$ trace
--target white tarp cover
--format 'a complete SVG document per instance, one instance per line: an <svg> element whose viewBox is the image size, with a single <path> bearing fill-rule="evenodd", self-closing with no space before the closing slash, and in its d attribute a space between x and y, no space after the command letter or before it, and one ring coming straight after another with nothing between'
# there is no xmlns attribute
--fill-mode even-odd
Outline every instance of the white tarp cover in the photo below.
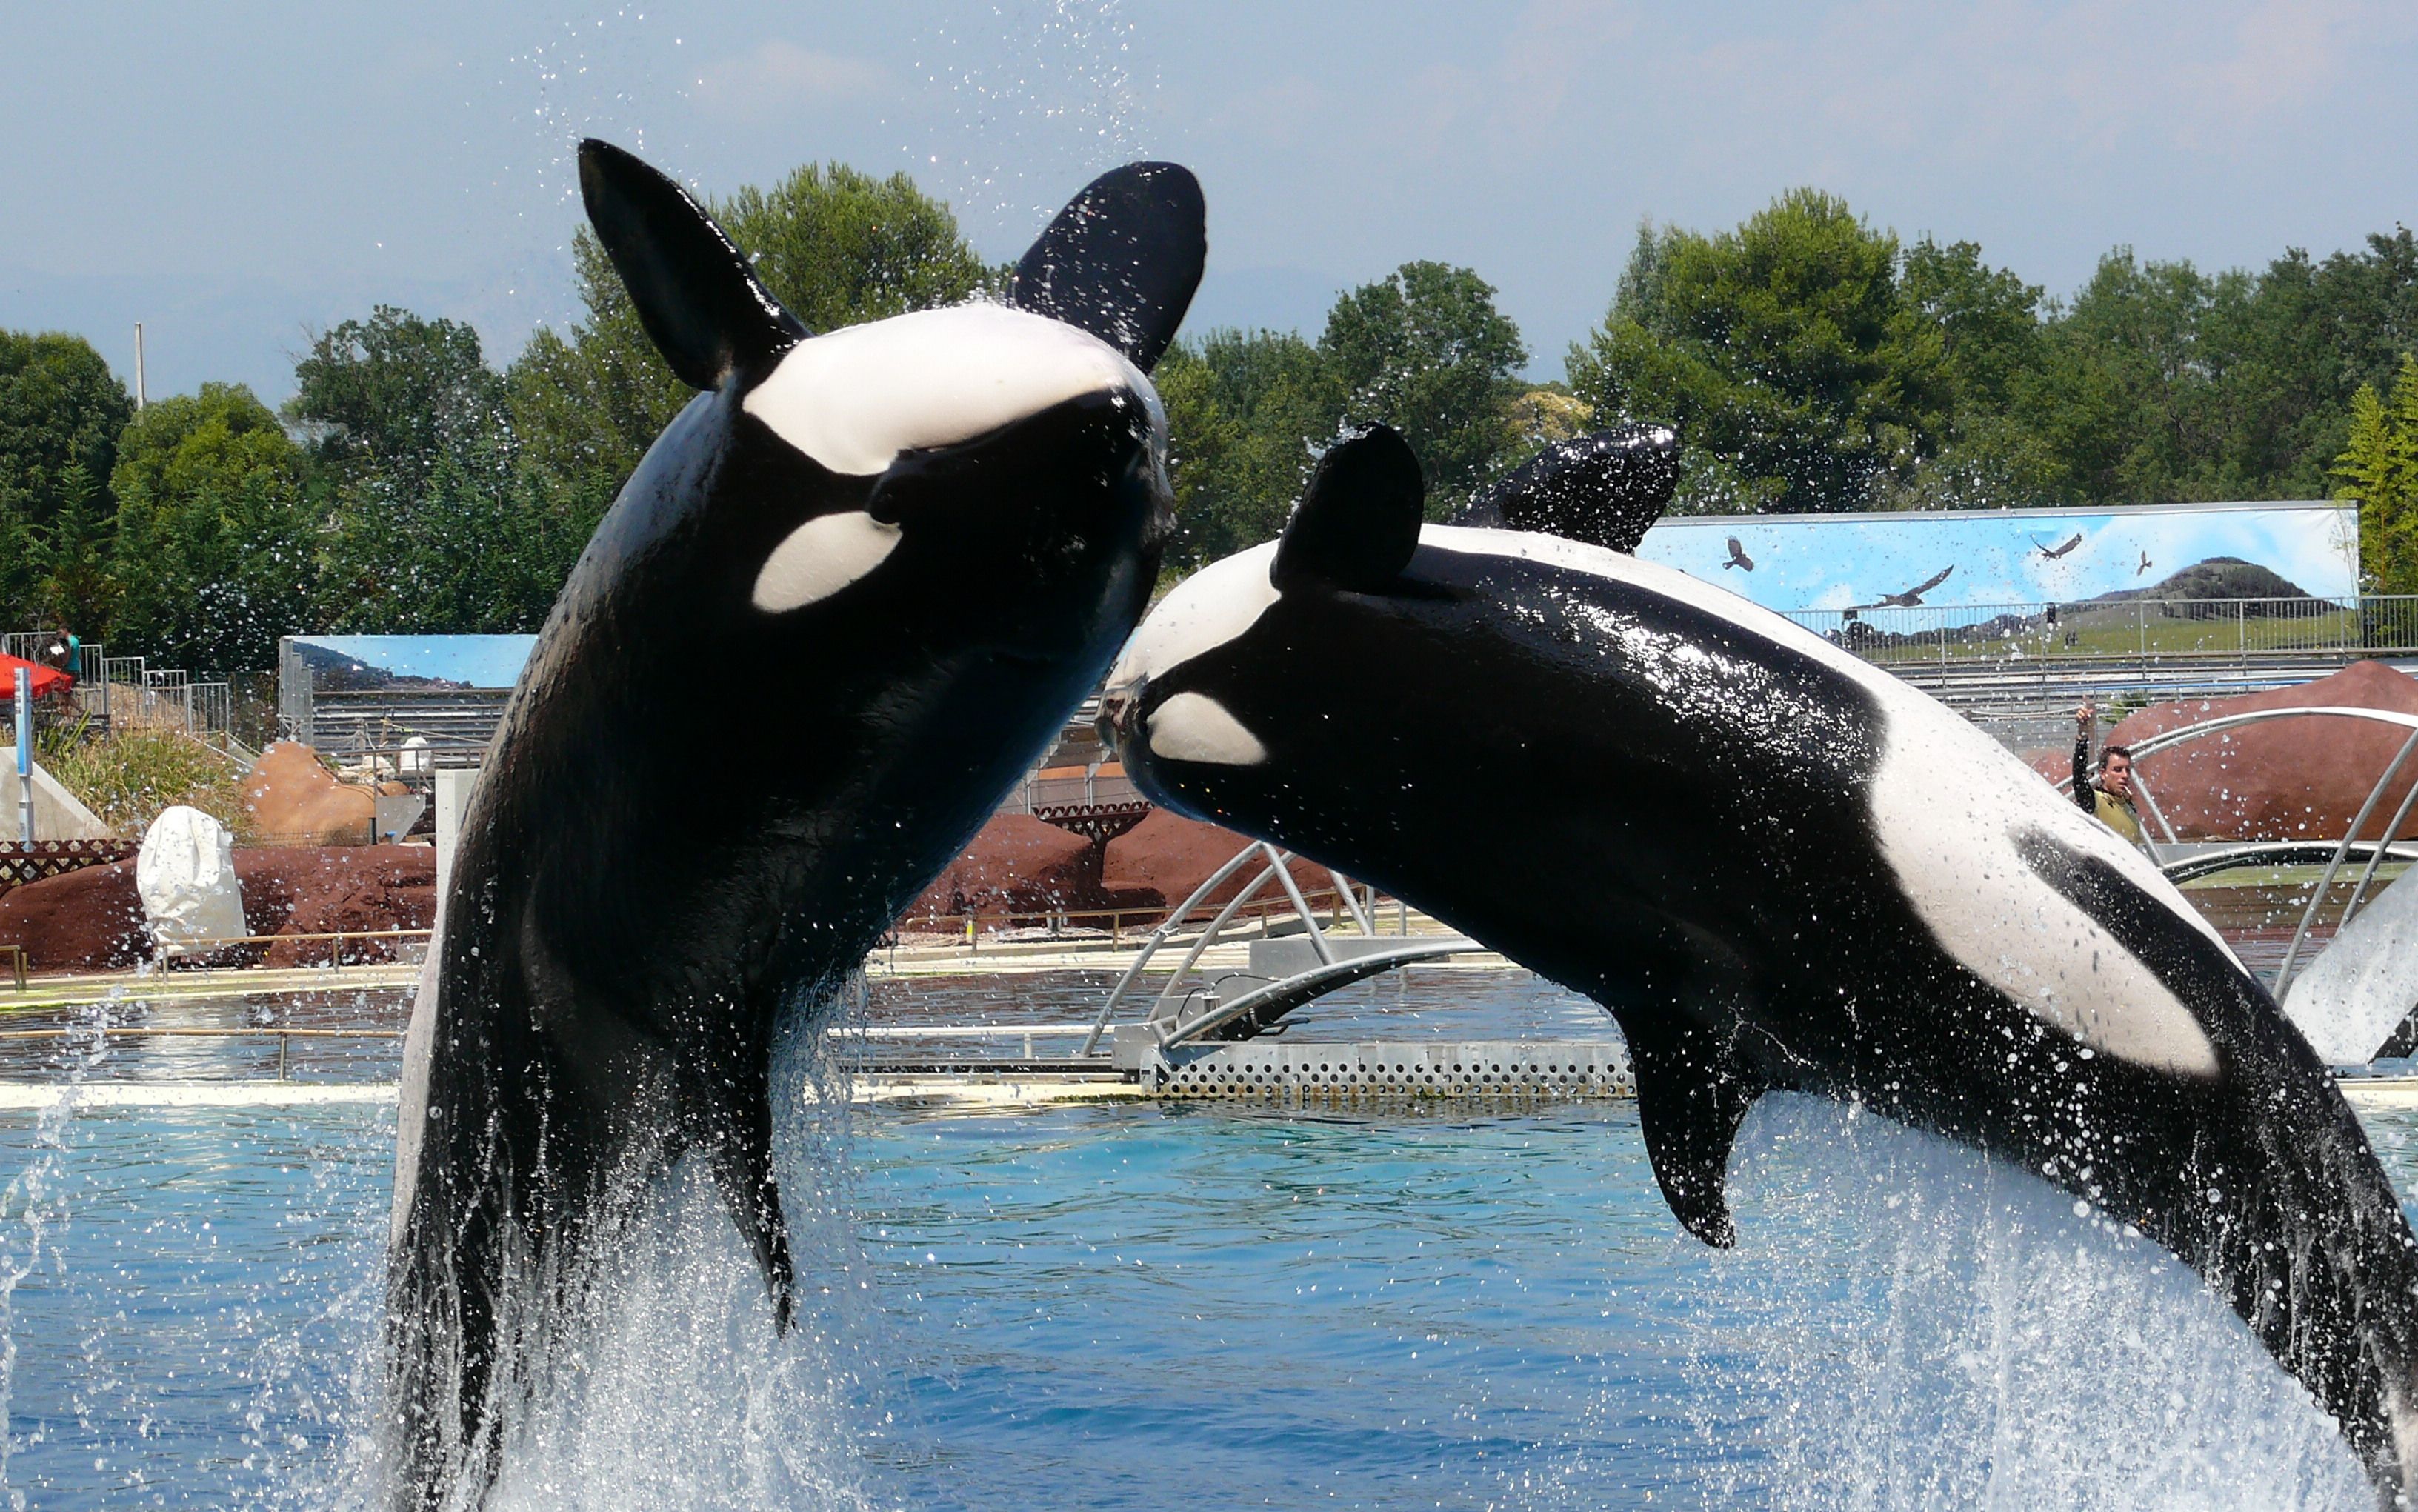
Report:
<svg viewBox="0 0 2418 1512"><path fill-rule="evenodd" d="M2405 878L2374 893L2351 921L2289 985L2286 1012L2323 1060L2337 1065L2367 1064L2418 1003L2418 886Z"/></svg>
<svg viewBox="0 0 2418 1512"><path fill-rule="evenodd" d="M220 821L196 809L181 805L167 808L152 823L142 843L136 864L137 887L161 956L207 952L219 941L247 935L238 882L232 860L232 834Z"/></svg>

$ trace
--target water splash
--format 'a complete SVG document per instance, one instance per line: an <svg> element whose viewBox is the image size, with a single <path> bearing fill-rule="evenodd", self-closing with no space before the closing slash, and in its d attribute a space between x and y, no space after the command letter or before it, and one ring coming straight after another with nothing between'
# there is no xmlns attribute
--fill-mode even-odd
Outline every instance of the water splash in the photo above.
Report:
<svg viewBox="0 0 2418 1512"><path fill-rule="evenodd" d="M1122 0L1031 0L993 6L987 18L936 25L920 50L926 59L917 67L926 84L945 96L953 121L946 147L903 145L910 161L937 169L962 224L973 235L1020 247L1062 205L1073 188L1110 167L1147 156L1146 102L1155 94L1156 77Z"/></svg>
<svg viewBox="0 0 2418 1512"><path fill-rule="evenodd" d="M1746 1435L1748 1454L1723 1456L1712 1485L1722 1494L1781 1507L2308 1508L2372 1506L2373 1493L2331 1422L2195 1274L2155 1245L2028 1173L1825 1100L1771 1095L1750 1115L1731 1173L1741 1240L1736 1251L1707 1254L1689 1308L1695 1421L1706 1437ZM1750 1355L1737 1351L1741 1336L1760 1341Z"/></svg>
<svg viewBox="0 0 2418 1512"><path fill-rule="evenodd" d="M774 1106L795 1109L777 1131L776 1151L799 1285L796 1326L776 1337L759 1265L738 1231L706 1160L689 1155L637 1198L632 1221L600 1254L601 1271L568 1290L577 1298L570 1316L543 1321L556 1343L537 1369L537 1388L504 1408L502 1474L484 1505L501 1512L710 1505L729 1508L866 1508L876 1504L864 1480L866 1450L888 1430L878 1356L884 1331L849 1208L846 1070L826 1060L800 1014L775 1057Z"/></svg>
<svg viewBox="0 0 2418 1512"><path fill-rule="evenodd" d="M63 1042L65 1094L37 1116L33 1143L36 1153L0 1190L0 1492L5 1492L10 1512L22 1512L29 1504L25 1489L10 1477L11 1459L18 1445L14 1427L19 1355L16 1300L19 1288L40 1273L64 1281L67 1262L54 1240L73 1219L64 1162L69 1151L69 1129L80 1111L79 1090L85 1080L107 1062L110 1051L107 1031L114 1025L123 990L78 1012L72 1028L85 1030L89 1037L72 1035Z"/></svg>

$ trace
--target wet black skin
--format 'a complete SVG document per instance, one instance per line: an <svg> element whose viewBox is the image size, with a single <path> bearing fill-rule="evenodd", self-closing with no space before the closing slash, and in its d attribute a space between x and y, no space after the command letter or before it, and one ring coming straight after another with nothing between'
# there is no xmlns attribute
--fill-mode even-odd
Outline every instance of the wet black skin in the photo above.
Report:
<svg viewBox="0 0 2418 1512"><path fill-rule="evenodd" d="M2135 1226L2196 1268L2332 1414L2387 1499L2403 1489L2384 1392L2410 1392L2418 1352L2418 1259L2397 1199L2332 1077L2259 985L2208 939L2104 863L2039 833L2021 845L2033 870L2101 922L2185 1002L2215 1046L2222 1070L2205 1080L2092 1054L1968 971L1936 941L1880 855L1867 797L1886 717L1864 690L1814 658L1681 602L1567 568L1414 544L1416 512L1384 529L1390 542L1344 548L1314 528L1328 474L1349 464L1323 470L1277 558L1282 595L1242 636L1110 697L1105 718L1129 772L1154 801L1291 848L1389 892L1613 1012L1632 1049L1648 1153L1676 1215L1708 1244L1732 1242L1722 1178L1733 1135L1754 1096L1773 1087L1829 1094L2005 1157ZM1212 765L1156 757L1138 734L1166 699L1187 691L1214 697L1267 748L1261 765ZM1383 516L1364 496L1353 517Z"/></svg>
<svg viewBox="0 0 2418 1512"><path fill-rule="evenodd" d="M721 301L680 300L649 325L686 377L708 384L650 450L592 539L551 614L490 750L456 852L436 970L425 1118L390 1266L387 1343L394 1505L475 1504L499 1468L495 1410L543 1367L545 1318L593 1275L591 1247L627 1219L648 1179L688 1153L707 1160L767 1278L766 1327L787 1327L792 1268L773 1171L771 1066L775 1039L819 1005L1047 749L1144 606L1171 522L1169 490L1141 396L1123 389L1078 397L958 445L902 456L878 479L832 474L743 411L743 399L797 336L776 306L741 291ZM883 564L821 601L773 614L750 602L761 564L806 519L862 508L903 530ZM713 246L615 248L625 277L716 278ZM681 215L635 160L601 159L625 180L589 197L605 231L616 188L658 195L642 219Z"/></svg>

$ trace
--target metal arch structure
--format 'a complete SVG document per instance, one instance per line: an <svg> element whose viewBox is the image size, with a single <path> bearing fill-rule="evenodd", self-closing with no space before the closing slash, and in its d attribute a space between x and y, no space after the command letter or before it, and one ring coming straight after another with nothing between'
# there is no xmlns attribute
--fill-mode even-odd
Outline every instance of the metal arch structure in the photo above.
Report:
<svg viewBox="0 0 2418 1512"><path fill-rule="evenodd" d="M2242 712L2178 727L2130 745L2135 765L2135 784L2169 845L2181 843L2138 773L2139 761L2152 754L2245 725L2289 718L2345 718L2392 725L2409 731L2403 744L2367 795L2339 842L2332 847L2326 866L2313 891L2278 970L2273 995L2284 1000L2296 965L2321 903L2355 846L2367 849L2366 863L2345 906L2341 923L2348 925L2384 860L2418 859L2394 841L2418 799L2416 783L2395 809L2379 843L2359 842L2356 837L2418 750L2418 715L2351 706L2313 706ZM2158 856L2153 843L2150 855L2172 878L2184 867L2193 878L2227 868L2199 866L2215 855L2169 861ZM2071 789L2071 774L2051 780L2059 790Z"/></svg>
<svg viewBox="0 0 2418 1512"><path fill-rule="evenodd" d="M1153 930L1108 996L1077 1054L1096 1055L1100 1041L1155 955L1180 936L1185 922L1231 878L1256 863L1260 869L1201 929L1143 1017L1159 1049L1190 1042L1244 1040L1259 1034L1299 1007L1344 985L1405 965L1484 949L1462 936L1401 939L1399 945L1379 948L1371 901L1364 902L1349 880L1328 867L1338 892L1363 934L1346 953L1327 937L1290 873L1293 853L1254 841L1209 876ZM1313 966L1273 982L1253 976L1255 986L1232 999L1186 1013L1194 995L1184 990L1197 965L1244 907L1261 895L1274 882L1300 921L1316 961Z"/></svg>
<svg viewBox="0 0 2418 1512"><path fill-rule="evenodd" d="M2248 866L2287 866L2321 863L2330 861L2338 846L2331 841L2302 842L2247 842L2203 850L2165 863L2161 869L2169 879L2179 884ZM2355 841L2346 859L2400 863L2418 862L2418 841Z"/></svg>
<svg viewBox="0 0 2418 1512"><path fill-rule="evenodd" d="M1158 952L1182 938L1185 924L1222 886L1254 865L1259 869L1188 942L1185 955L1140 1019L1155 1051L1246 1041L1270 1031L1293 1011L1344 985L1416 963L1480 952L1486 948L1462 936L1426 937L1380 945L1371 910L1348 878L1328 871L1362 935L1341 950L1328 938L1291 874L1293 853L1254 841L1212 873L1152 932L1110 993L1083 1040L1078 1058L1096 1058L1120 1008L1139 996L1136 984ZM2379 842L2356 839L2418 752L2418 715L2348 706L2316 706L2233 713L2160 733L2132 745L2135 759L2251 725L2293 718L2345 718L2392 725L2409 733L2338 842L2254 842L2172 859L2150 852L2166 876L2180 882L2250 864L2303 864L2323 858L2326 864L2287 951L2274 993L2282 1000L2320 905L2349 859L2364 860L2342 919L2353 917L2384 862L2418 862L2418 842L2392 841L2418 803L2418 783L2396 807ZM1248 988L1230 999L1195 1005L1200 989L1186 990L1203 955L1222 938L1239 912L1275 885L1301 924L1315 960L1308 968L1276 980L1247 975ZM2136 770L2135 782L2145 807L2168 847L2183 843ZM2058 789L2071 788L2070 775L2051 779Z"/></svg>

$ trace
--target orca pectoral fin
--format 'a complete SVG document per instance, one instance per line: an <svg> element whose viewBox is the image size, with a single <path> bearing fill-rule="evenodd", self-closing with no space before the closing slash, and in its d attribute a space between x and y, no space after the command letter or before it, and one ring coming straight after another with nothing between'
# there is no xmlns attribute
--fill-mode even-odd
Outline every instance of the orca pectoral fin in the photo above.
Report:
<svg viewBox="0 0 2418 1512"><path fill-rule="evenodd" d="M1547 533L1630 554L1667 508L1676 489L1680 466L1676 433L1664 426L1634 426L1606 431L1555 443L1507 477L1467 511L1463 523ZM1733 538L1729 543L1736 564L1752 568Z"/></svg>
<svg viewBox="0 0 2418 1512"><path fill-rule="evenodd" d="M1171 342L1201 277L1206 254L1204 204L1200 186L1189 170L1169 162L1138 162L1107 172L1075 196L1017 264L1008 303L1075 326L1121 349L1140 371L1149 372Z"/></svg>
<svg viewBox="0 0 2418 1512"><path fill-rule="evenodd" d="M710 1149L712 1172L741 1234L748 1244L764 1275L778 1333L786 1335L793 1317L794 1275L791 1246L773 1165L773 1123L769 1088L763 1088L744 1106L718 1118Z"/></svg>
<svg viewBox="0 0 2418 1512"><path fill-rule="evenodd" d="M1624 1021L1637 1092L1644 1139L1659 1184L1674 1214L1688 1230L1710 1246L1730 1247L1735 1242L1735 1227L1726 1200L1726 1166L1737 1132L1753 1100L1765 1090L1765 1082L1736 1055L1728 1039L1693 1025L1672 1030L1631 1031Z"/></svg>

